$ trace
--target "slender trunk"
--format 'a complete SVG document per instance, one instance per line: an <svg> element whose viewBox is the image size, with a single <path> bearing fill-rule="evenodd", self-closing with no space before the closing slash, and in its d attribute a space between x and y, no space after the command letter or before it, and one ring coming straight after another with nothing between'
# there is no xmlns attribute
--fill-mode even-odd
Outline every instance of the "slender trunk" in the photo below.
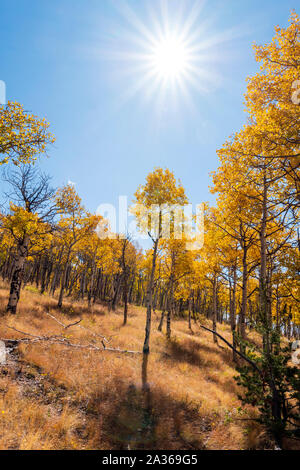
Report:
<svg viewBox="0 0 300 470"><path fill-rule="evenodd" d="M217 313L217 278L215 274L214 273L213 284L213 314L212 319L213 327L213 331L216 332ZM213 339L214 343L217 343L217 336L215 335L214 334Z"/></svg>
<svg viewBox="0 0 300 470"><path fill-rule="evenodd" d="M124 313L123 311L124 316L123 325L126 325L127 323L128 311L128 282L126 268L124 273L123 288L123 295L124 309Z"/></svg>
<svg viewBox="0 0 300 470"><path fill-rule="evenodd" d="M247 258L248 248L244 240L243 247L243 266L242 289L242 304L240 314L240 332L242 340L245 340L246 336L246 326L247 304L247 300L248 292L247 294L248 276L248 265ZM244 349L244 345L242 344L241 344L241 350L243 353Z"/></svg>
<svg viewBox="0 0 300 470"><path fill-rule="evenodd" d="M78 293L78 300L83 299L84 299L85 286L86 280L86 272L84 269L84 273L83 271L80 281L80 289Z"/></svg>
<svg viewBox="0 0 300 470"><path fill-rule="evenodd" d="M159 330L161 333L162 329L165 315L165 313L167 305L168 294L168 290L166 290L163 297L162 306L162 311L160 321L158 328L158 332Z"/></svg>
<svg viewBox="0 0 300 470"><path fill-rule="evenodd" d="M21 241L20 241L18 245L16 258L15 260L13 273L11 282L9 299L6 311L12 314L16 314L18 302L19 302L21 286L23 278L24 268L25 262L28 255L28 251L29 239L26 235Z"/></svg>
<svg viewBox="0 0 300 470"><path fill-rule="evenodd" d="M54 274L51 285L50 291L50 295L54 296L56 288L56 286L59 274L60 269L58 265L55 269Z"/></svg>
<svg viewBox="0 0 300 470"><path fill-rule="evenodd" d="M101 273L101 269L99 267L98 271L96 284L96 288L94 289L93 298L93 302L95 305L96 301L96 298L99 297L100 287L102 275Z"/></svg>
<svg viewBox="0 0 300 470"><path fill-rule="evenodd" d="M115 288L111 303L110 307L114 312L116 309L116 307L118 302L120 290L121 284L121 276L118 276L117 279Z"/></svg>
<svg viewBox="0 0 300 470"><path fill-rule="evenodd" d="M188 301L188 319L189 329L192 330L191 319L191 307L192 299L191 301L191 296L190 294Z"/></svg>
<svg viewBox="0 0 300 470"><path fill-rule="evenodd" d="M96 267L94 261L93 259L93 261L91 271L91 277L89 290L88 295L88 308L91 308L92 301L92 297L94 289L94 285L95 275Z"/></svg>
<svg viewBox="0 0 300 470"><path fill-rule="evenodd" d="M161 315L160 322L158 327L158 331L160 331L161 333L162 329L164 320L165 313L165 309L163 309Z"/></svg>
<svg viewBox="0 0 300 470"><path fill-rule="evenodd" d="M167 314L167 318L166 333L167 339L170 339L171 337L171 307L170 304L168 310Z"/></svg>
<svg viewBox="0 0 300 470"><path fill-rule="evenodd" d="M45 256L43 260L43 264L41 276L41 288L40 292L42 295L45 291L46 283L46 277L48 266L48 256Z"/></svg>
<svg viewBox="0 0 300 470"><path fill-rule="evenodd" d="M236 362L237 360L235 349L236 349L236 287L237 281L236 264L233 268L233 282L230 305L230 320L232 335L233 351L232 349L233 357L233 361Z"/></svg>
<svg viewBox="0 0 300 470"><path fill-rule="evenodd" d="M268 355L270 352L269 329L270 328L269 321L268 309L267 294L267 256L266 235L267 213L267 191L266 176L264 176L263 198L262 209L262 217L260 235L260 274L259 285L260 312L261 320L265 328L264 341L264 348Z"/></svg>
<svg viewBox="0 0 300 470"><path fill-rule="evenodd" d="M67 269L67 265L65 265L63 271L61 281L61 286L58 303L58 308L62 308L63 300L64 291L65 287L66 279Z"/></svg>
<svg viewBox="0 0 300 470"><path fill-rule="evenodd" d="M150 350L149 344L150 340L151 323L152 303L153 289L155 272L158 243L159 239L156 239L154 243L152 261L152 266L151 270L150 279L147 287L146 304L147 309L146 316L145 338L144 342L143 351L144 354L149 354Z"/></svg>
<svg viewBox="0 0 300 470"><path fill-rule="evenodd" d="M174 294L173 290L173 281L171 278L170 295L168 302L167 322L166 333L167 339L170 339L171 337L171 317L173 309L173 298Z"/></svg>
<svg viewBox="0 0 300 470"><path fill-rule="evenodd" d="M68 267L70 255L70 249L67 254L67 256L63 271L61 281L61 286L58 303L58 308L62 308L64 291L66 283Z"/></svg>
<svg viewBox="0 0 300 470"><path fill-rule="evenodd" d="M50 294L51 294L54 296L58 279L59 279L60 271L60 266L63 255L64 249L62 249L58 256L57 265L55 268L51 286L50 290Z"/></svg>
<svg viewBox="0 0 300 470"><path fill-rule="evenodd" d="M291 312L292 308L290 305L289 310L287 325L287 337L289 341L291 338L291 326L292 314Z"/></svg>

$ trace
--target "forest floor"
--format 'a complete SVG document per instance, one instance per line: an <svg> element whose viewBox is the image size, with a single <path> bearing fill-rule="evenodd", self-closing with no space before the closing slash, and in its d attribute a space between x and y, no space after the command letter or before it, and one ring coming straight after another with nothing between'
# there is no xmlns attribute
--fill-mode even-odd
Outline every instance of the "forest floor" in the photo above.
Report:
<svg viewBox="0 0 300 470"><path fill-rule="evenodd" d="M165 334L157 331L159 316L157 312L153 317L148 372L149 389L147 393L142 389L141 367L143 355L104 351L78 350L73 348L45 342L33 344L20 344L8 357L7 365L0 367L0 449L175 449L245 449L272 448L272 444L258 424L250 419L255 415L255 410L242 406L238 398L239 389L234 379L235 373L231 352L225 345L215 345L211 334L194 325L191 333L186 319L172 321L172 339L167 341ZM8 325L24 332L36 335L64 334L68 340L82 344L95 342L101 346L101 340L93 335L91 331L111 339L109 347L141 351L144 337L145 319L145 308L130 306L127 326L123 326L122 308L110 313L105 306L95 305L89 310L85 302L72 302L66 298L63 309L56 309L57 300L45 295L40 295L34 287L28 286L22 292L17 316L5 315L8 292L7 285L0 283L0 338L21 338L25 335L8 328ZM76 325L65 330L45 313L47 312L66 325L81 319L81 324L91 332ZM230 331L228 325L218 325L218 331L230 342Z"/></svg>

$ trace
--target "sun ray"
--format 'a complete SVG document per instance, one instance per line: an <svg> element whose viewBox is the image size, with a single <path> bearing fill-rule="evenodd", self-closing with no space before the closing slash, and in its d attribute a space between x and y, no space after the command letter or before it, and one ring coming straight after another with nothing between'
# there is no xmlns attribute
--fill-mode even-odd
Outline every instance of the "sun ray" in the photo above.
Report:
<svg viewBox="0 0 300 470"><path fill-rule="evenodd" d="M109 47L102 54L118 64L116 78L121 79L127 84L119 102L121 106L139 94L146 103L154 102L156 111L161 107L163 115L166 108L172 110L175 102L189 104L195 102L195 95L191 98L193 90L200 94L206 94L219 87L224 79L218 70L218 64L230 59L225 47L220 54L220 45L227 43L243 36L244 32L241 27L229 30L216 31L214 24L220 12L213 12L208 16L204 14L205 0L196 0L185 3L179 2L175 4L164 0L153 2L146 3L146 13L143 17L139 14L138 9L134 9L125 1L115 3L116 8L123 18L120 28L116 27L115 44L117 48ZM168 107L165 103L169 100Z"/></svg>

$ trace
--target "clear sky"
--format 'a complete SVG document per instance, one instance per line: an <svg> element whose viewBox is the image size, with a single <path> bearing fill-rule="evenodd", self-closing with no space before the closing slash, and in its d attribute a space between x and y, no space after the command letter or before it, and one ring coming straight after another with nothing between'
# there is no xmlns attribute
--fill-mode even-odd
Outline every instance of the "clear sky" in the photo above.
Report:
<svg viewBox="0 0 300 470"><path fill-rule="evenodd" d="M127 195L130 201L137 187L155 166L169 167L180 178L190 199L194 204L213 199L208 190L210 183L209 173L218 167L216 151L230 134L239 129L245 121L243 97L246 87L245 79L259 68L254 60L252 44L269 42L274 36L274 25L287 26L291 9L297 6L297 0L210 0L204 1L184 0L28 0L0 0L0 80L5 80L8 99L21 102L27 110L47 118L57 139L50 151L50 158L42 163L42 169L53 175L55 186L72 181L87 207L93 211L102 203L116 203L119 195ZM166 29L178 35L183 34L196 54L192 72L175 85L161 83L158 78L149 74L149 48Z"/></svg>

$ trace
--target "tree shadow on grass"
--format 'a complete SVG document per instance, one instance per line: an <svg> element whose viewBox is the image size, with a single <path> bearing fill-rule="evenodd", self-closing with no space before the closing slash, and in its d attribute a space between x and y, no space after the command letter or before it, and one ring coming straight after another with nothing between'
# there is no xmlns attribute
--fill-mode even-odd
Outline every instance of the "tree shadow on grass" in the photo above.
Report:
<svg viewBox="0 0 300 470"><path fill-rule="evenodd" d="M100 416L99 425L101 429L100 435L104 436L111 449L123 450L128 449L200 449L205 450L204 439L211 428L212 417L202 417L199 413L200 406L190 403L186 400L177 400L164 390L148 381L147 372L148 359L144 355L142 367L142 379L140 383L136 383L117 378L113 379L102 394L94 397L93 408L97 410Z"/></svg>
<svg viewBox="0 0 300 470"><path fill-rule="evenodd" d="M167 353L162 355L167 360L169 359L176 362L183 363L187 363L194 366L199 366L203 365L203 361L199 355L197 348L191 348L186 345L186 342L179 342L178 340L171 338L167 343Z"/></svg>
<svg viewBox="0 0 300 470"><path fill-rule="evenodd" d="M190 342L192 347L193 347L198 351L205 352L209 354L217 353L222 359L227 364L233 367L234 367L234 363L232 359L232 352L228 347L220 345L220 341L216 346L211 346L207 344L200 343L191 339Z"/></svg>
<svg viewBox="0 0 300 470"><path fill-rule="evenodd" d="M65 315L71 319L75 317L79 317L85 314L91 314L97 316L105 316L106 314L105 310L101 306L96 308L89 309L88 306L72 304L72 303L68 304L64 304L60 309L55 302L55 305L51 302L47 302L43 304L46 312L52 311L56 311Z"/></svg>
<svg viewBox="0 0 300 470"><path fill-rule="evenodd" d="M162 355L167 359L171 359L181 363L187 363L194 366L209 367L218 367L220 365L212 360L207 360L206 357L202 357L200 353L204 353L208 357L211 354L218 354L226 364L233 365L231 358L230 350L227 350L221 346L217 347L211 347L200 343L191 339L179 342L177 339L170 339L167 344L167 354Z"/></svg>
<svg viewBox="0 0 300 470"><path fill-rule="evenodd" d="M231 352L222 347L211 347L208 345L203 345L197 342L192 339L186 340L180 342L174 338L167 342L167 353L163 353L162 356L163 360L168 361L175 362L183 364L187 363L200 369L205 373L205 377L208 382L212 382L223 388L227 392L233 391L237 385L231 376L226 377L226 375L222 374L223 371L222 363L225 363L233 368L235 367L231 357ZM221 357L222 362L215 361L212 359L206 359L213 353ZM215 374L210 372L215 372L219 370L221 374Z"/></svg>

